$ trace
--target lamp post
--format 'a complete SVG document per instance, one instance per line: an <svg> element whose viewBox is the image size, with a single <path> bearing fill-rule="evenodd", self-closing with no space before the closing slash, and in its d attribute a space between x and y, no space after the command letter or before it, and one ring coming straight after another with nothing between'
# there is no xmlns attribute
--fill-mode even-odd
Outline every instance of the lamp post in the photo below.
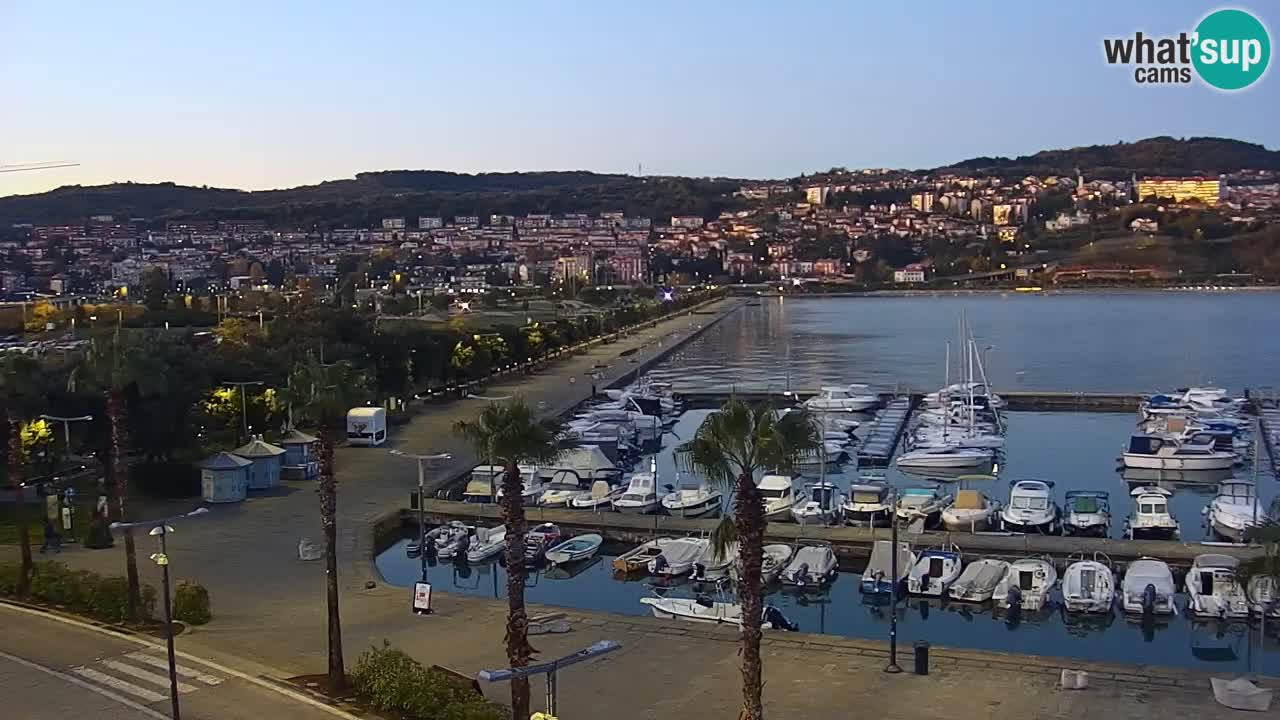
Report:
<svg viewBox="0 0 1280 720"><path fill-rule="evenodd" d="M244 441L248 442L249 436L247 421L247 407L246 392L245 388L248 386L260 386L264 384L264 381L223 381L221 385L228 386L236 386L239 390L242 407L242 429L244 436Z"/></svg>
<svg viewBox="0 0 1280 720"><path fill-rule="evenodd" d="M69 458L71 454L71 448L69 430L70 423L75 422L85 422L93 420L93 416L89 415L74 417L67 417L53 416L46 414L42 414L39 418L51 421L62 423L64 430L64 439L66 447L66 453Z"/></svg>
<svg viewBox="0 0 1280 720"><path fill-rule="evenodd" d="M397 449L391 450L391 454L417 460L419 547L421 574L421 582L427 582L428 564L425 540L425 464L430 463L437 467L436 463L441 463L452 459L452 455L448 453L422 454L410 454Z"/></svg>
<svg viewBox="0 0 1280 720"><path fill-rule="evenodd" d="M151 559L162 569L163 583L163 600L172 714L172 720L180 720L179 696L172 619L169 564L166 537L175 530L169 523L178 520L206 514L209 509L201 507L187 513L156 520L126 523L116 522L110 525L111 530L126 530L150 526L149 535L159 537L160 551L151 555Z"/></svg>
<svg viewBox="0 0 1280 720"><path fill-rule="evenodd" d="M611 640L602 640L576 653L547 662L527 667L496 670L482 670L477 674L478 679L488 682L505 682L538 674L546 674L546 714L555 717L557 710L558 689L557 670L606 654L622 647L618 642Z"/></svg>
<svg viewBox="0 0 1280 720"><path fill-rule="evenodd" d="M897 616L899 575L898 558L898 525L896 513L897 501L897 491L895 487L891 494L891 511L890 515L891 529L891 597L890 620L890 648L888 665L884 668L884 672L892 674L902 673L901 669L897 663Z"/></svg>

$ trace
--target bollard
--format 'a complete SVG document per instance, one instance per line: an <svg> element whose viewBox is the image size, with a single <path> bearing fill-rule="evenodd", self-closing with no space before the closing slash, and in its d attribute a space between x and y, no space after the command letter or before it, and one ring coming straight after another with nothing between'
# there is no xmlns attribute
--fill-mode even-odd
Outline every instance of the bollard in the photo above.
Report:
<svg viewBox="0 0 1280 720"><path fill-rule="evenodd" d="M916 675L927 676L929 673L929 654L930 644L926 641L916 641L914 644L914 670Z"/></svg>

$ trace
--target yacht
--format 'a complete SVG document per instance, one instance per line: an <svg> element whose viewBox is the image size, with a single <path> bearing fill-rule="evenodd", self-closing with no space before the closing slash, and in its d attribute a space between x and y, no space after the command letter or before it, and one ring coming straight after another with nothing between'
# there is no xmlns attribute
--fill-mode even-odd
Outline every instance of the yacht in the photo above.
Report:
<svg viewBox="0 0 1280 720"><path fill-rule="evenodd" d="M1210 525L1215 533L1223 538L1237 543L1244 542L1250 529L1265 524L1269 521L1269 515L1258 500L1255 483L1247 480L1234 479L1220 483L1217 494L1205 511Z"/></svg>
<svg viewBox="0 0 1280 720"><path fill-rule="evenodd" d="M1001 525L1006 531L1049 535L1058 534L1060 518L1059 508L1052 498L1053 483L1049 481L1033 480L1021 480L1014 483L1010 491L1010 501L1001 512Z"/></svg>
<svg viewBox="0 0 1280 720"><path fill-rule="evenodd" d="M661 505L668 514L679 517L697 517L714 516L720 512L722 501L722 493L718 490L711 488L703 481L691 487L685 487L675 488L667 486L670 491L661 499Z"/></svg>
<svg viewBox="0 0 1280 720"><path fill-rule="evenodd" d="M854 484L849 488L849 495L843 504L844 522L853 525L864 525L872 527L888 527L894 506L888 498L890 487L882 482Z"/></svg>
<svg viewBox="0 0 1280 720"><path fill-rule="evenodd" d="M1111 613L1116 591L1116 580L1108 557L1100 553L1095 553L1092 559L1085 559L1082 552L1073 563L1069 558L1069 563L1063 575L1061 590L1064 606L1068 612L1089 613Z"/></svg>
<svg viewBox="0 0 1280 720"><path fill-rule="evenodd" d="M1109 493L1104 491L1068 491L1065 495L1063 529L1066 535L1107 537L1109 532L1111 517L1109 502Z"/></svg>
<svg viewBox="0 0 1280 720"><path fill-rule="evenodd" d="M1166 470L1218 470L1231 468L1239 459L1235 453L1216 450L1214 443L1184 443L1173 437L1136 434L1131 437L1128 446L1122 456L1124 467Z"/></svg>
<svg viewBox="0 0 1280 720"><path fill-rule="evenodd" d="M640 472L632 474L625 492L612 502L614 509L625 514L649 514L655 512L660 506L660 499L656 491L656 459L651 459L649 472Z"/></svg>
<svg viewBox="0 0 1280 720"><path fill-rule="evenodd" d="M976 468L989 464L993 459L993 453L990 449L959 447L955 445L944 445L939 447L929 447L912 450L898 456L896 463L901 469L918 469L925 470L938 468L943 469Z"/></svg>
<svg viewBox="0 0 1280 720"><path fill-rule="evenodd" d="M796 501L796 496L791 478L787 476L774 474L768 474L763 476L757 484L757 488L763 500L766 521L792 520L792 509Z"/></svg>
<svg viewBox="0 0 1280 720"><path fill-rule="evenodd" d="M1130 494L1134 499L1134 509L1126 524L1126 535L1132 539L1175 539L1179 533L1179 525L1170 512L1167 499L1173 494L1165 488L1150 486L1144 486L1133 489Z"/></svg>
<svg viewBox="0 0 1280 720"><path fill-rule="evenodd" d="M1229 556L1218 554L1204 554L1196 557L1186 577L1185 588L1189 598L1188 609L1197 616L1223 618L1247 618L1250 613L1250 603L1236 576L1238 560Z"/></svg>
<svg viewBox="0 0 1280 720"><path fill-rule="evenodd" d="M996 587L1006 575L1009 568L1009 563L1001 560L984 558L970 563L965 566L960 576L952 584L948 592L953 600L981 603L990 599Z"/></svg>
<svg viewBox="0 0 1280 720"><path fill-rule="evenodd" d="M710 543L707 539L699 538L679 538L671 541L662 546L661 552L648 562L648 569L650 574L662 576L679 576L687 574L692 571L697 560L703 555Z"/></svg>
<svg viewBox="0 0 1280 720"><path fill-rule="evenodd" d="M907 577L907 590L910 594L937 597L945 597L950 587L960 576L963 570L962 557L958 547L948 542L940 547L926 549L920 552Z"/></svg>
<svg viewBox="0 0 1280 720"><path fill-rule="evenodd" d="M946 530L954 532L977 532L989 529L999 516L999 504L984 495L981 491L969 489L957 490L955 501L940 514L941 524Z"/></svg>
<svg viewBox="0 0 1280 720"><path fill-rule="evenodd" d="M1144 557L1129 563L1124 574L1122 586L1121 603L1125 612L1147 616L1156 615L1177 615L1177 607L1174 601L1176 589L1171 570L1166 562L1152 558Z"/></svg>
<svg viewBox="0 0 1280 720"><path fill-rule="evenodd" d="M993 590L992 599L998 607L1034 611L1045 607L1049 593L1057 583L1058 577L1056 569L1050 560L1043 558L1024 558L1011 563L1006 574Z"/></svg>
<svg viewBox="0 0 1280 720"><path fill-rule="evenodd" d="M825 525L838 524L843 518L842 496L837 486L829 481L822 481L807 483L792 510L792 516L800 524L820 524Z"/></svg>
<svg viewBox="0 0 1280 720"><path fill-rule="evenodd" d="M906 488L898 492L896 507L896 516L899 521L910 524L918 520L923 520L923 527L927 528L936 526L940 518L942 511L951 503L951 497L936 488Z"/></svg>
<svg viewBox="0 0 1280 720"><path fill-rule="evenodd" d="M820 411L862 412L878 407L880 401L878 396L871 392L869 386L861 384L852 384L844 387L834 386L823 386L817 395L805 401L803 405L807 410Z"/></svg>
<svg viewBox="0 0 1280 720"><path fill-rule="evenodd" d="M894 574L894 562L893 543L888 540L879 540L874 543L870 557L861 578L860 589L865 594L887 594L893 592L895 587L902 583L915 565L916 559L909 542L899 542L897 546L896 578Z"/></svg>
<svg viewBox="0 0 1280 720"><path fill-rule="evenodd" d="M830 543L822 541L807 541L797 547L790 561L780 574L779 578L783 584L804 587L819 587L825 585L835 578L837 571L837 561Z"/></svg>

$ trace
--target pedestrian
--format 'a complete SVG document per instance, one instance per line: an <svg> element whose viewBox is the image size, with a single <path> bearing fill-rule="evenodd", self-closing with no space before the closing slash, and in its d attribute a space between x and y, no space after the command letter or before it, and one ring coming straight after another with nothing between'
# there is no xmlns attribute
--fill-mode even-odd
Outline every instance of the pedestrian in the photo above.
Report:
<svg viewBox="0 0 1280 720"><path fill-rule="evenodd" d="M39 551L43 554L51 549L56 553L61 553L61 537L51 521L46 517L44 523L44 543Z"/></svg>

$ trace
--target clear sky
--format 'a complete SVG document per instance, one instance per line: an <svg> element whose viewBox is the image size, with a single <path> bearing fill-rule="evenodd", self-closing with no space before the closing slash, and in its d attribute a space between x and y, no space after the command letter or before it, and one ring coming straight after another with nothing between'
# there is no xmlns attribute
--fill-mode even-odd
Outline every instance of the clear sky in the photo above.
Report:
<svg viewBox="0 0 1280 720"><path fill-rule="evenodd" d="M40 191L61 185L133 180L248 188L288 187L380 169L425 168L465 171L564 169L671 174L777 177L833 167L925 167L981 155L1018 155L1044 149L1164 136L1218 135L1280 147L1280 77L1274 69L1250 90L1232 95L1194 86L1138 87L1129 70L1104 65L1102 37L1187 31L1218 3L1103 1L916 2L699 0L678 2L370 0L366 2L0 0L0 163L73 159L77 168L0 175L0 195ZM1253 8L1279 41L1280 5L1254 0Z"/></svg>

